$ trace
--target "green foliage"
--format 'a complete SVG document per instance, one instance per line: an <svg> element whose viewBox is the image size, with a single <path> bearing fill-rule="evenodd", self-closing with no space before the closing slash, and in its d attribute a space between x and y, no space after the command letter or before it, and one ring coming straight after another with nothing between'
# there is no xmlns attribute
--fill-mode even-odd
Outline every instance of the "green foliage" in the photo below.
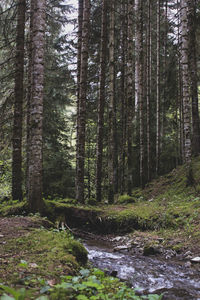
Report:
<svg viewBox="0 0 200 300"><path fill-rule="evenodd" d="M132 197L126 194L122 195L121 194L118 198L117 203L123 203L121 204L126 203L134 203L135 201L134 197Z"/></svg>
<svg viewBox="0 0 200 300"><path fill-rule="evenodd" d="M18 215L23 215L27 213L27 203L25 202L19 202L15 200L13 201L14 200L2 199L4 200L0 201L0 214L1 216Z"/></svg>
<svg viewBox="0 0 200 300"><path fill-rule="evenodd" d="M8 156L8 154L1 152L0 155L0 203L2 200L6 200L11 197L11 161Z"/></svg>
<svg viewBox="0 0 200 300"><path fill-rule="evenodd" d="M40 294L46 294L48 295L43 295L37 298L37 300L65 300L69 299L86 300L127 300L131 299L138 300L162 300L162 295L151 294L144 296L137 296L134 290L126 286L126 284L121 282L117 279L112 277L106 276L104 272L100 270L95 268L96 269L81 269L78 276L62 276L60 283L55 284L51 287L45 280L41 280L36 279L37 283L41 285ZM3 300L15 299L16 300L24 300L27 295L27 291L24 289L16 290L12 288L2 285L1 288L7 293L15 297L5 298L3 297L9 297L8 295L2 296L0 299Z"/></svg>
<svg viewBox="0 0 200 300"><path fill-rule="evenodd" d="M3 285L0 284L0 290L1 288L4 292L8 293L6 294L4 294L0 299L3 300L25 300L27 296L28 293L26 292L25 288L22 288L18 290L16 290L13 288ZM10 297L8 294L9 294L13 296L14 297Z"/></svg>

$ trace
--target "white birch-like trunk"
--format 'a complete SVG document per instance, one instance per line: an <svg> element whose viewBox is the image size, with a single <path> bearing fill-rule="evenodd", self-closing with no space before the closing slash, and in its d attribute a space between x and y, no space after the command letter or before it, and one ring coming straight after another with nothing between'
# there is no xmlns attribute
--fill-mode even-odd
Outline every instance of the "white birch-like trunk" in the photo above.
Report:
<svg viewBox="0 0 200 300"><path fill-rule="evenodd" d="M188 27L187 8L188 10L187 4L187 0L181 0L181 33L180 31L181 39L181 59L182 81L182 93L183 101L183 112L184 134L184 161L188 164L190 164L191 160L191 105L189 89L189 78L188 57Z"/></svg>

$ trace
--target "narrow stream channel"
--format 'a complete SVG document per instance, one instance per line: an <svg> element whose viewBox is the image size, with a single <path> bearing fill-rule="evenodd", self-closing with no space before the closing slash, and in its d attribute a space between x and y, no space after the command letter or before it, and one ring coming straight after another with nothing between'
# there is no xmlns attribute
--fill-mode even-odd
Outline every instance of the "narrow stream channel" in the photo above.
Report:
<svg viewBox="0 0 200 300"><path fill-rule="evenodd" d="M88 256L93 265L103 270L108 270L109 272L116 271L117 273L117 277L126 281L134 288L140 288L140 290L143 294L150 293L165 294L163 299L172 300L200 300L200 272L199 272L192 268L188 268L165 260L158 260L155 256L147 257L140 255L132 255L127 252L113 252L113 248L108 243L100 241L87 240L84 245L88 251Z"/></svg>

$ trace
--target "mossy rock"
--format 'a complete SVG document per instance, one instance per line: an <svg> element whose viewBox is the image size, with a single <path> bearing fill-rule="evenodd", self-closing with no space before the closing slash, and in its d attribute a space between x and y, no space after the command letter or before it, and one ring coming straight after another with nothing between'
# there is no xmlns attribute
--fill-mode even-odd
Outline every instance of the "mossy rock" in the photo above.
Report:
<svg viewBox="0 0 200 300"><path fill-rule="evenodd" d="M159 249L155 246L145 246L143 251L143 255L145 256L156 255L160 253Z"/></svg>
<svg viewBox="0 0 200 300"><path fill-rule="evenodd" d="M88 257L87 255L88 253L84 246L79 242L75 240L71 240L63 247L65 248L72 253L72 254L76 259L79 264L84 265L87 263Z"/></svg>

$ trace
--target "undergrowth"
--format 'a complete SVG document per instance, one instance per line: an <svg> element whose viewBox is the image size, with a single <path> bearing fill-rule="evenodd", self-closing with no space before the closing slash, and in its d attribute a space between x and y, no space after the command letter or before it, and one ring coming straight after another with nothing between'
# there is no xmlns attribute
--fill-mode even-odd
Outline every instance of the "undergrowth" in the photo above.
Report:
<svg viewBox="0 0 200 300"><path fill-rule="evenodd" d="M0 250L1 263L0 268L0 300L23 300L27 299L48 300L59 300L70 299L85 300L89 299L94 300L118 300L132 299L139 300L143 299L156 300L161 299L161 296L155 295L141 296L137 296L134 290L130 288L124 283L115 278L107 276L104 272L97 269L86 269L87 263L87 252L83 245L72 236L70 232L60 229L55 229L47 230L43 228L37 229L33 229L29 228L28 234L23 233L20 237L14 239L14 233L12 238L5 240ZM15 231L19 228L15 227Z"/></svg>
<svg viewBox="0 0 200 300"><path fill-rule="evenodd" d="M117 279L109 276L106 276L104 272L98 269L94 268L95 269L81 269L77 276L62 276L58 282L51 280L46 280L34 274L28 277L24 280L24 284L27 286L26 288L16 289L8 287L4 285L0 285L0 289L5 293L1 296L0 300L23 300L27 299L46 300L66 300L70 299L85 300L125 300L127 299L140 300L144 299L149 300L162 300L162 295L151 294L144 296L138 296L134 289L128 287L125 283L121 282ZM38 296L35 295L33 289L28 288L33 285L37 285L38 291Z"/></svg>

